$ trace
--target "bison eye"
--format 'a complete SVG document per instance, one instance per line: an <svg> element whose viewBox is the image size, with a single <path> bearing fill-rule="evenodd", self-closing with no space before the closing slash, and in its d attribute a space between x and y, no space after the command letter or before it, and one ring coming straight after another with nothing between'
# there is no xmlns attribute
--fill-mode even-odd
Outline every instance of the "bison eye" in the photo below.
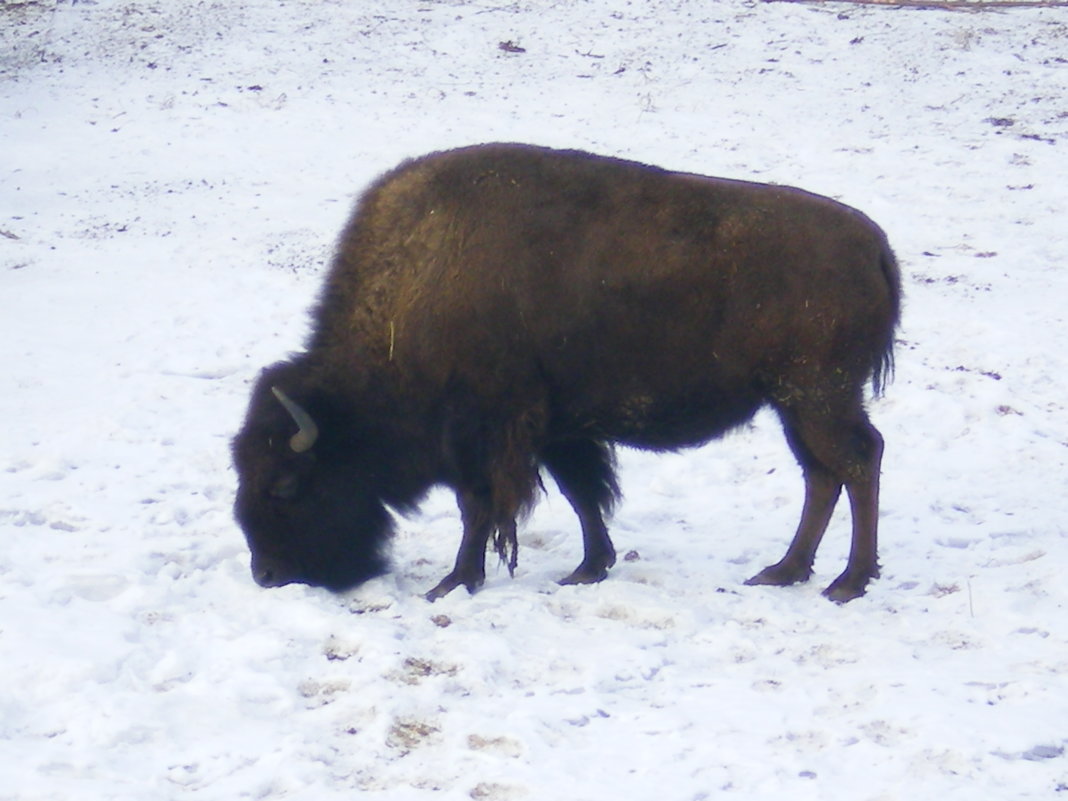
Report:
<svg viewBox="0 0 1068 801"><path fill-rule="evenodd" d="M299 483L298 476L294 473L290 473L281 477L274 482L270 488L269 493L271 497L282 500L292 500L297 494Z"/></svg>

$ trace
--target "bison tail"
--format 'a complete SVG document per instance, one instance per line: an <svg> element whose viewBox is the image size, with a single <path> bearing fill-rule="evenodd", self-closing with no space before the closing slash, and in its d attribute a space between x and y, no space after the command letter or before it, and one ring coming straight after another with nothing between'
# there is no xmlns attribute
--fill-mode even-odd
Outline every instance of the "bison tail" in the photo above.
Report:
<svg viewBox="0 0 1068 801"><path fill-rule="evenodd" d="M893 353L895 332L900 319L902 293L900 271L896 258L886 242L880 256L880 265L889 293L889 313L883 346L875 357L872 372L872 381L873 391L876 397L881 396L893 377L894 371L894 357Z"/></svg>

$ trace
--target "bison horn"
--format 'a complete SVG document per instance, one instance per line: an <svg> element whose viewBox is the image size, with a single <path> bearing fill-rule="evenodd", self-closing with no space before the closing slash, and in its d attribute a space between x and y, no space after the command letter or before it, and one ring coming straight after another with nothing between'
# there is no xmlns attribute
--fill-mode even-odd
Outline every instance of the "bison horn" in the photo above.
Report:
<svg viewBox="0 0 1068 801"><path fill-rule="evenodd" d="M294 452L300 453L306 452L314 446L319 434L318 427L309 413L277 387L272 387L272 392L297 424L299 430L290 440L290 446Z"/></svg>

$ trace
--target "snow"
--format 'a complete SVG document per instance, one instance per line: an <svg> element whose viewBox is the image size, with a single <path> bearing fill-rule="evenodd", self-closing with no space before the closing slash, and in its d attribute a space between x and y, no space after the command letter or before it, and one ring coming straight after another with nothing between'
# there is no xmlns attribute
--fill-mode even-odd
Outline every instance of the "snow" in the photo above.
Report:
<svg viewBox="0 0 1068 801"><path fill-rule="evenodd" d="M859 799L1068 798L1068 639L1065 624L1068 299L1068 10L941 12L866 6L681 0L277 2L7 2L0 2L0 479L0 799L416 799ZM895 381L870 410L885 437L880 578L864 598L838 608L818 593L844 566L849 514L839 508L809 584L785 589L743 586L743 580L783 554L801 507L800 475L770 415L708 447L675 455L621 454L624 501L611 527L622 558L605 583L585 588L554 584L580 561L578 527L567 504L551 490L523 529L518 576L496 569L479 595L456 592L432 606L420 598L450 567L460 535L454 500L439 490L398 530L391 573L343 596L301 586L264 591L250 580L246 545L229 512L236 482L227 451L258 369L300 347L332 243L361 187L408 155L491 139L577 147L697 172L799 185L860 207L887 229L904 268L906 299Z"/></svg>

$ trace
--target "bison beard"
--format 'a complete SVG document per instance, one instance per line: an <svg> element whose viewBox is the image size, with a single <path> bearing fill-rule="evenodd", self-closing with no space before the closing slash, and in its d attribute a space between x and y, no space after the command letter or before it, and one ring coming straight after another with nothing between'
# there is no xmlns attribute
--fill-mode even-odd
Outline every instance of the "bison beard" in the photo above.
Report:
<svg viewBox="0 0 1068 801"><path fill-rule="evenodd" d="M784 557L747 583L785 585L809 579L816 550L843 486L852 508L852 546L845 570L824 593L839 603L858 597L877 573L876 534L882 438L866 417L863 398L869 380L878 392L889 369L900 300L899 273L883 232L860 212L802 190L690 175L579 152L494 143L439 153L404 163L377 181L362 197L340 240L305 353L265 370L254 389L247 418L232 447L240 484L234 511L251 548L253 576L265 587L299 581L343 591L383 571L392 518L387 510L411 511L432 485L449 485L457 494L464 530L454 569L427 595L432 601L461 585L473 592L484 582L487 544L515 567L516 520L534 504L542 469L552 476L580 519L585 557L564 583L600 582L616 559L604 521L618 497L613 445L662 450L700 445L751 418L764 405L775 409L805 477L805 501L797 532Z"/></svg>

